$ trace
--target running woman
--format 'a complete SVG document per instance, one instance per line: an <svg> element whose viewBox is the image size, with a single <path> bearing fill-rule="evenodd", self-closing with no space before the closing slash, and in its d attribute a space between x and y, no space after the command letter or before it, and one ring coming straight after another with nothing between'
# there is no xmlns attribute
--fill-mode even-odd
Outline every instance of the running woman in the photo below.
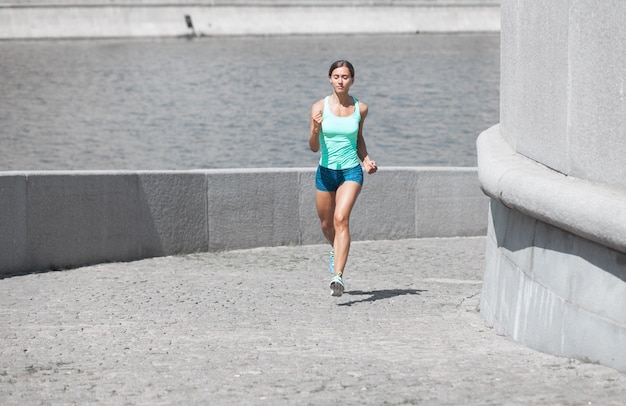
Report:
<svg viewBox="0 0 626 406"><path fill-rule="evenodd" d="M345 287L343 279L351 241L349 226L349 220L352 209L361 190L363 182L363 168L370 175L378 170L376 163L369 157L363 135L363 124L368 112L368 106L349 94L350 88L354 82L355 73L353 65L349 61L341 60L333 63L329 70L329 80L333 90L332 94L314 103L311 110L309 146L313 152L322 151L316 174L316 205L322 231L331 246L329 268L332 275L330 286L332 296L342 296Z"/></svg>

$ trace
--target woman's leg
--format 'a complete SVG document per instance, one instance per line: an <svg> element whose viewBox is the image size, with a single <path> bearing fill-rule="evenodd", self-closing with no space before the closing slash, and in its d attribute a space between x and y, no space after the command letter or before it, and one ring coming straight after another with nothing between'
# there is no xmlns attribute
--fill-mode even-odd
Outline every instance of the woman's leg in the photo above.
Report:
<svg viewBox="0 0 626 406"><path fill-rule="evenodd" d="M334 212L332 218L334 239L333 245L335 252L335 257L334 267L335 275L342 274L346 264L350 247L351 240L349 228L349 223L350 215L361 189L361 185L353 181L345 181L338 189L335 195L334 203Z"/></svg>
<svg viewBox="0 0 626 406"><path fill-rule="evenodd" d="M316 204L318 215L320 219L322 231L324 235L330 244L333 245L335 237L335 231L333 219L335 208L335 192L328 192L316 190Z"/></svg>

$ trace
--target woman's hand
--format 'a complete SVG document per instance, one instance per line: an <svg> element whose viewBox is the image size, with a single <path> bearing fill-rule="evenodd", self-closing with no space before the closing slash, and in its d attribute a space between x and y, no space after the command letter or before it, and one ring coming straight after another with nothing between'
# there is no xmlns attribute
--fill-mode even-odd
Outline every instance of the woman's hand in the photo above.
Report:
<svg viewBox="0 0 626 406"><path fill-rule="evenodd" d="M314 152L318 152L320 148L320 144L319 137L321 128L322 120L322 112L324 100L320 100L313 105L311 110L310 119L310 126L309 145L310 149Z"/></svg>
<svg viewBox="0 0 626 406"><path fill-rule="evenodd" d="M378 168L375 161L372 160L368 157L366 157L364 161L363 161L365 169L368 174L372 174L376 172Z"/></svg>
<svg viewBox="0 0 626 406"><path fill-rule="evenodd" d="M320 127L321 129L322 117L322 111L320 110L319 109L316 113L312 114L311 119L315 130L319 131Z"/></svg>

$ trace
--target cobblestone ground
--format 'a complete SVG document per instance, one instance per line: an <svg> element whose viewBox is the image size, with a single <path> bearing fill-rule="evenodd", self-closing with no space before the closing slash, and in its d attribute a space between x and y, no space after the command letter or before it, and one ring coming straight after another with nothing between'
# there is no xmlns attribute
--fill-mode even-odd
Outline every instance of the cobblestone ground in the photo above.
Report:
<svg viewBox="0 0 626 406"><path fill-rule="evenodd" d="M17 276L0 280L0 401L3 405L68 404L251 404L372 405L427 404L623 404L626 397L626 375L606 367L539 353L494 333L481 318L478 310L484 261L484 238L451 238L353 243L346 274L347 292L340 298L330 297L327 263L328 248L323 245L267 248L149 259L130 263L113 263L63 271Z"/></svg>

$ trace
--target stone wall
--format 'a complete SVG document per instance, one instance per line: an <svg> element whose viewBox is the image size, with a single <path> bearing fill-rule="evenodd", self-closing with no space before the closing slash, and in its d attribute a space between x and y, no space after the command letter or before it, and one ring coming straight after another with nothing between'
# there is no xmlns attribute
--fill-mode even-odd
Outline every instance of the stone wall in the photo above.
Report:
<svg viewBox="0 0 626 406"><path fill-rule="evenodd" d="M534 348L554 354L583 359L626 370L626 353L623 348L626 337L626 168L623 158L626 154L626 102L624 96L624 82L626 78L626 30L623 23L626 18L626 1L567 0L524 2L502 0L500 124L482 133L477 142L479 177L483 190L491 197L487 249L487 264L480 311L496 329Z"/></svg>
<svg viewBox="0 0 626 406"><path fill-rule="evenodd" d="M501 133L515 151L560 173L604 184L622 190L626 189L626 167L623 163L626 152L625 132L626 124L625 78L626 56L626 3L621 0L588 0L582 1L553 0L533 2L502 1L501 69Z"/></svg>
<svg viewBox="0 0 626 406"><path fill-rule="evenodd" d="M459 0L453 1L434 0L413 2L409 1L282 1L203 1L127 0L97 1L81 0L67 1L51 0L21 2L0 0L0 39L141 37L166 36L267 35L369 33L464 32L489 32L498 31L500 27L499 1L490 0L482 1ZM337 22L337 15L341 15L341 23Z"/></svg>
<svg viewBox="0 0 626 406"><path fill-rule="evenodd" d="M314 168L308 169L259 169L129 172L125 171L9 172L0 173L0 257L0 276L15 273L67 268L103 262L135 260L148 257L269 246L324 243L315 207ZM384 168L374 175L365 177L365 185L352 215L351 228L353 240L399 239L423 237L474 236L485 235L488 200L479 189L476 168Z"/></svg>

